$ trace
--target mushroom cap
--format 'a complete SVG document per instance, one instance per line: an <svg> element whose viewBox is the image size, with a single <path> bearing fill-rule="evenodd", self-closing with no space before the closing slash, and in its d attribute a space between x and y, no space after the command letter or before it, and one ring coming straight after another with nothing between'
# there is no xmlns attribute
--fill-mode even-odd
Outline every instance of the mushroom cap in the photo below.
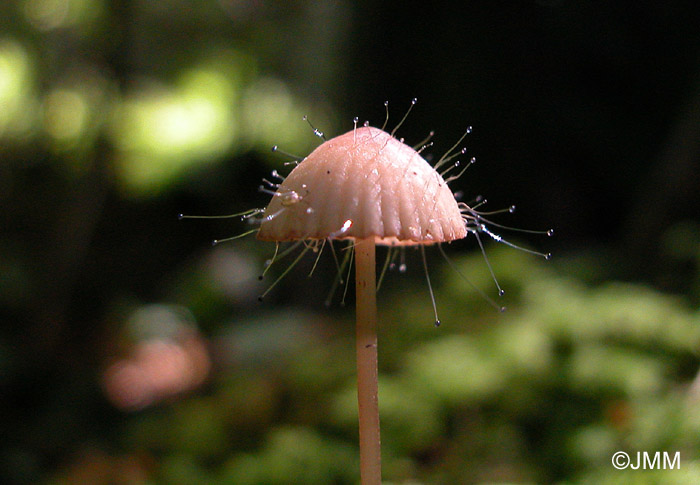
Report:
<svg viewBox="0 0 700 485"><path fill-rule="evenodd" d="M466 237L467 231L455 198L444 179L418 152L382 130L372 127L360 127L323 143L293 169L280 186L266 209L257 237L261 240L282 241L305 239L359 239L374 238L377 245L412 245L451 241Z"/></svg>

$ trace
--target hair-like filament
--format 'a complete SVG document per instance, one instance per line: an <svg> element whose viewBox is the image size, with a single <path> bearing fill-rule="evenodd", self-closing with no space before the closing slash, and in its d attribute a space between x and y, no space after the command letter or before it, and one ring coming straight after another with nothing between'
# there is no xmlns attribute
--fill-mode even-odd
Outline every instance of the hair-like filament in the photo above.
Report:
<svg viewBox="0 0 700 485"><path fill-rule="evenodd" d="M272 259L266 261L265 268L263 272L259 277L259 279L262 279L273 263L284 258L291 253L302 244L304 243L304 239L296 240L292 245L285 249L282 253L278 255L279 246L279 242L276 242L276 246L274 254Z"/></svg>
<svg viewBox="0 0 700 485"><path fill-rule="evenodd" d="M303 257L310 248L309 246L305 246L305 247L300 253L297 257L283 273L258 297L258 301L262 301L271 290L286 276Z"/></svg>
<svg viewBox="0 0 700 485"><path fill-rule="evenodd" d="M457 141L438 161L434 167L435 171L445 163L447 163L456 156L460 155L462 151L460 153L452 155L452 153L461 143L467 135L471 133L473 127L469 126L465 131L465 132Z"/></svg>
<svg viewBox="0 0 700 485"><path fill-rule="evenodd" d="M349 287L350 273L352 269L352 266L354 258L355 250L353 241L350 241L348 248L350 256L348 266L348 273L345 280L345 287L343 293L342 299L340 305L344 308L347 292Z"/></svg>
<svg viewBox="0 0 700 485"><path fill-rule="evenodd" d="M262 280L269 269L275 261L278 253L280 244L279 242L275 242L275 250L272 258L267 260L265 263L265 266L263 271L259 277L258 276L259 280Z"/></svg>
<svg viewBox="0 0 700 485"><path fill-rule="evenodd" d="M503 296L505 292L501 287L494 273L493 269L489 260L486 254L483 244L479 235L479 231L471 231L475 236L479 246L488 269L490 273L498 291L499 296Z"/></svg>
<svg viewBox="0 0 700 485"><path fill-rule="evenodd" d="M390 134L393 137L397 131L407 118L412 109L415 105L417 102L417 98L413 98L409 107L407 111L403 117L400 121L395 127ZM386 104L387 108L388 106L388 101Z"/></svg>
<svg viewBox="0 0 700 485"><path fill-rule="evenodd" d="M384 131L388 123L389 117L389 110L388 105L389 107L389 102L388 100L384 102L385 112L385 119L383 124L381 128L382 131Z"/></svg>
<svg viewBox="0 0 700 485"><path fill-rule="evenodd" d="M277 152L291 159L291 162L284 162L284 166L292 164L296 165L303 161L305 157L298 156L287 152L282 150L276 145L271 148L272 152ZM272 175L276 176L278 175L276 170L273 170Z"/></svg>
<svg viewBox="0 0 700 485"><path fill-rule="evenodd" d="M467 169L476 162L476 158L472 157L465 167L463 167L461 171L457 174L449 177L445 179L445 182L449 184L451 182L460 178ZM447 169L441 174L443 177L453 168L459 167L459 162L455 162L451 167Z"/></svg>
<svg viewBox="0 0 700 485"><path fill-rule="evenodd" d="M396 255L397 253L392 246L387 246L387 254L378 279L376 287L376 291L379 292L384 278L388 268L389 268L390 263Z"/></svg>
<svg viewBox="0 0 700 485"><path fill-rule="evenodd" d="M421 254L423 263L424 270L427 282L432 304L434 312L435 319L434 324L437 328L441 323L438 317L435 298L434 295L429 275L424 245L420 245Z"/></svg>
<svg viewBox="0 0 700 485"><path fill-rule="evenodd" d="M504 306L500 306L481 289L468 279L459 269L447 255L443 248L441 244L437 244L438 247L443 257L450 267L452 269L469 285L483 298L493 307L500 312L504 312L507 308Z"/></svg>
<svg viewBox="0 0 700 485"><path fill-rule="evenodd" d="M542 257L547 260L551 259L551 253L544 253L531 250L515 244L492 232L487 225L515 232L552 236L554 233L554 229L544 230L534 230L517 228L496 223L482 216L486 215L490 215L508 212L513 213L516 207L512 205L507 208L488 212L474 210L477 206L482 206L486 203L486 199L481 199L475 207L470 207L466 204L460 202L458 205L462 214L462 218L468 231L476 235L478 240L478 234L482 232L486 234L497 242L502 243L510 247L535 255Z"/></svg>
<svg viewBox="0 0 700 485"><path fill-rule="evenodd" d="M304 115L302 119L307 122L312 129L314 134L320 138L325 141L327 141L327 140L323 132L314 127L313 125L306 115Z"/></svg>
<svg viewBox="0 0 700 485"><path fill-rule="evenodd" d="M224 215L215 215L211 216L197 215L192 215L178 214L178 219L222 219L239 217L243 220L254 216L258 214L264 213L264 209L254 208L239 213Z"/></svg>
<svg viewBox="0 0 700 485"><path fill-rule="evenodd" d="M337 272L326 299L324 303L326 307L330 306L333 296L338 286L343 284L347 285L346 281L343 277L343 274L347 265L351 262L351 257L352 251L347 251L342 261L343 262L338 263L337 254L336 256L335 251L332 245L332 240L328 239L331 246L333 255L336 263ZM347 246L344 250L349 248L351 246Z"/></svg>
<svg viewBox="0 0 700 485"><path fill-rule="evenodd" d="M340 283L343 284L342 277L342 273L339 261L335 252L335 248L333 246L333 239L329 238L327 238L327 240L331 249L331 253L337 270L337 278L341 279L340 280Z"/></svg>
<svg viewBox="0 0 700 485"><path fill-rule="evenodd" d="M241 234L234 236L222 239L216 239L212 241L212 245L217 245L221 243L230 241L235 240L241 238L258 231L258 228L254 228Z"/></svg>
<svg viewBox="0 0 700 485"><path fill-rule="evenodd" d="M315 240L310 244L311 250L318 253L316 257L313 265L308 275L309 279L312 276L317 266L324 248L327 240L323 239L324 240Z"/></svg>
<svg viewBox="0 0 700 485"><path fill-rule="evenodd" d="M412 147L415 150L419 153L420 153L427 148L433 145L431 141L432 137L435 135L435 131L431 130L426 138Z"/></svg>

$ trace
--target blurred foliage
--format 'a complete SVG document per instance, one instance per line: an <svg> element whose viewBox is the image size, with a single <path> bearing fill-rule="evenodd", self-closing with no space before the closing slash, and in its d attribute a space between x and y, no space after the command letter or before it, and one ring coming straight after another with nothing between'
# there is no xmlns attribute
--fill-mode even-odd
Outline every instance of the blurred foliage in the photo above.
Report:
<svg viewBox="0 0 700 485"><path fill-rule="evenodd" d="M700 359L700 315L675 298L640 285L617 283L587 286L529 255L498 247L488 252L494 271L508 283L510 308L499 315L453 270L446 267L436 281L443 326L433 328L426 291L418 290L415 298L401 299L402 291L391 287L380 294L382 316L380 398L385 479L392 483L451 483L689 483L700 479L700 390L696 373ZM356 412L352 316L330 313L295 314L262 308L249 315L232 315L229 324L211 335L213 349L223 367L212 377L204 392L141 412L129 419L115 436L113 462L139 463L143 474L156 483L355 483L357 478ZM616 471L609 462L617 450L681 451L681 471ZM480 255L456 257L455 266L478 287L490 278ZM228 299L223 288L210 287L202 297L214 308ZM188 276L172 283L172 294L182 294L180 286L190 287ZM194 268L194 272L212 271L205 256ZM55 476L54 483L73 483L66 471Z"/></svg>
<svg viewBox="0 0 700 485"><path fill-rule="evenodd" d="M486 298L496 291L477 245L447 248L458 272L428 250L442 326L436 330L419 258L408 250L408 272L389 271L380 292L380 388L384 476L388 483L700 483L700 214L698 210L698 9L688 0L646 6L629 2L543 1L400 8L390 2L291 2L218 0L12 0L0 5L0 483L209 484L357 483L358 463L352 311L353 291L336 290L330 309L323 308L337 270L326 252L309 280L314 258L303 259L260 305L255 298L281 274L294 255L274 264L262 283L257 278L275 249L250 237L212 248L208 242L251 229L239 219L177 222L177 213L226 214L263 206L269 198L256 189L273 168L284 173L289 156L269 150L274 144L293 156L307 154L320 142L302 116L330 137L350 128L355 114L380 126L385 120L384 100L391 100L388 127L395 126L414 95L422 100L397 134L414 143L436 128L434 155L438 156L471 124L468 151L481 161L455 186L468 200L483 192L495 207L519 204L508 225L556 228L556 238L527 241L556 255L550 264L509 248L487 246L487 255L506 294L507 313L496 313ZM617 450L681 452L681 470L616 471L609 460Z"/></svg>

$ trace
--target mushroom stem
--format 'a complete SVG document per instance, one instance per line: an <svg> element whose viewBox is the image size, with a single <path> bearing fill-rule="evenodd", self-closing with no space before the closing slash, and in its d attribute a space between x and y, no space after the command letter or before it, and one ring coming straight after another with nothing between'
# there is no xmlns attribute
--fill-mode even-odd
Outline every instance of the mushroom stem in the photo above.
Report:
<svg viewBox="0 0 700 485"><path fill-rule="evenodd" d="M381 475L380 431L378 401L377 321L376 292L375 247L374 237L355 241L356 275L356 342L358 389L359 433L361 480L362 485L381 485Z"/></svg>

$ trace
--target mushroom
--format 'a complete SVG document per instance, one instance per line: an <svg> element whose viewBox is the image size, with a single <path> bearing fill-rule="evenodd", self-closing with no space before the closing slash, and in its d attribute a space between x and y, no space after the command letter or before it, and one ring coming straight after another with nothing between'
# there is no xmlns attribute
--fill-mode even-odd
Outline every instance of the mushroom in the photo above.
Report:
<svg viewBox="0 0 700 485"><path fill-rule="evenodd" d="M264 213L257 237L263 241L326 240L352 240L355 252L356 316L356 339L361 476L362 484L380 484L381 478L379 413L378 409L377 328L375 245L402 246L426 245L462 239L470 232L457 202L445 180L417 151L380 129L369 126L357 127L353 130L323 143L296 166L277 188L271 201Z"/></svg>

